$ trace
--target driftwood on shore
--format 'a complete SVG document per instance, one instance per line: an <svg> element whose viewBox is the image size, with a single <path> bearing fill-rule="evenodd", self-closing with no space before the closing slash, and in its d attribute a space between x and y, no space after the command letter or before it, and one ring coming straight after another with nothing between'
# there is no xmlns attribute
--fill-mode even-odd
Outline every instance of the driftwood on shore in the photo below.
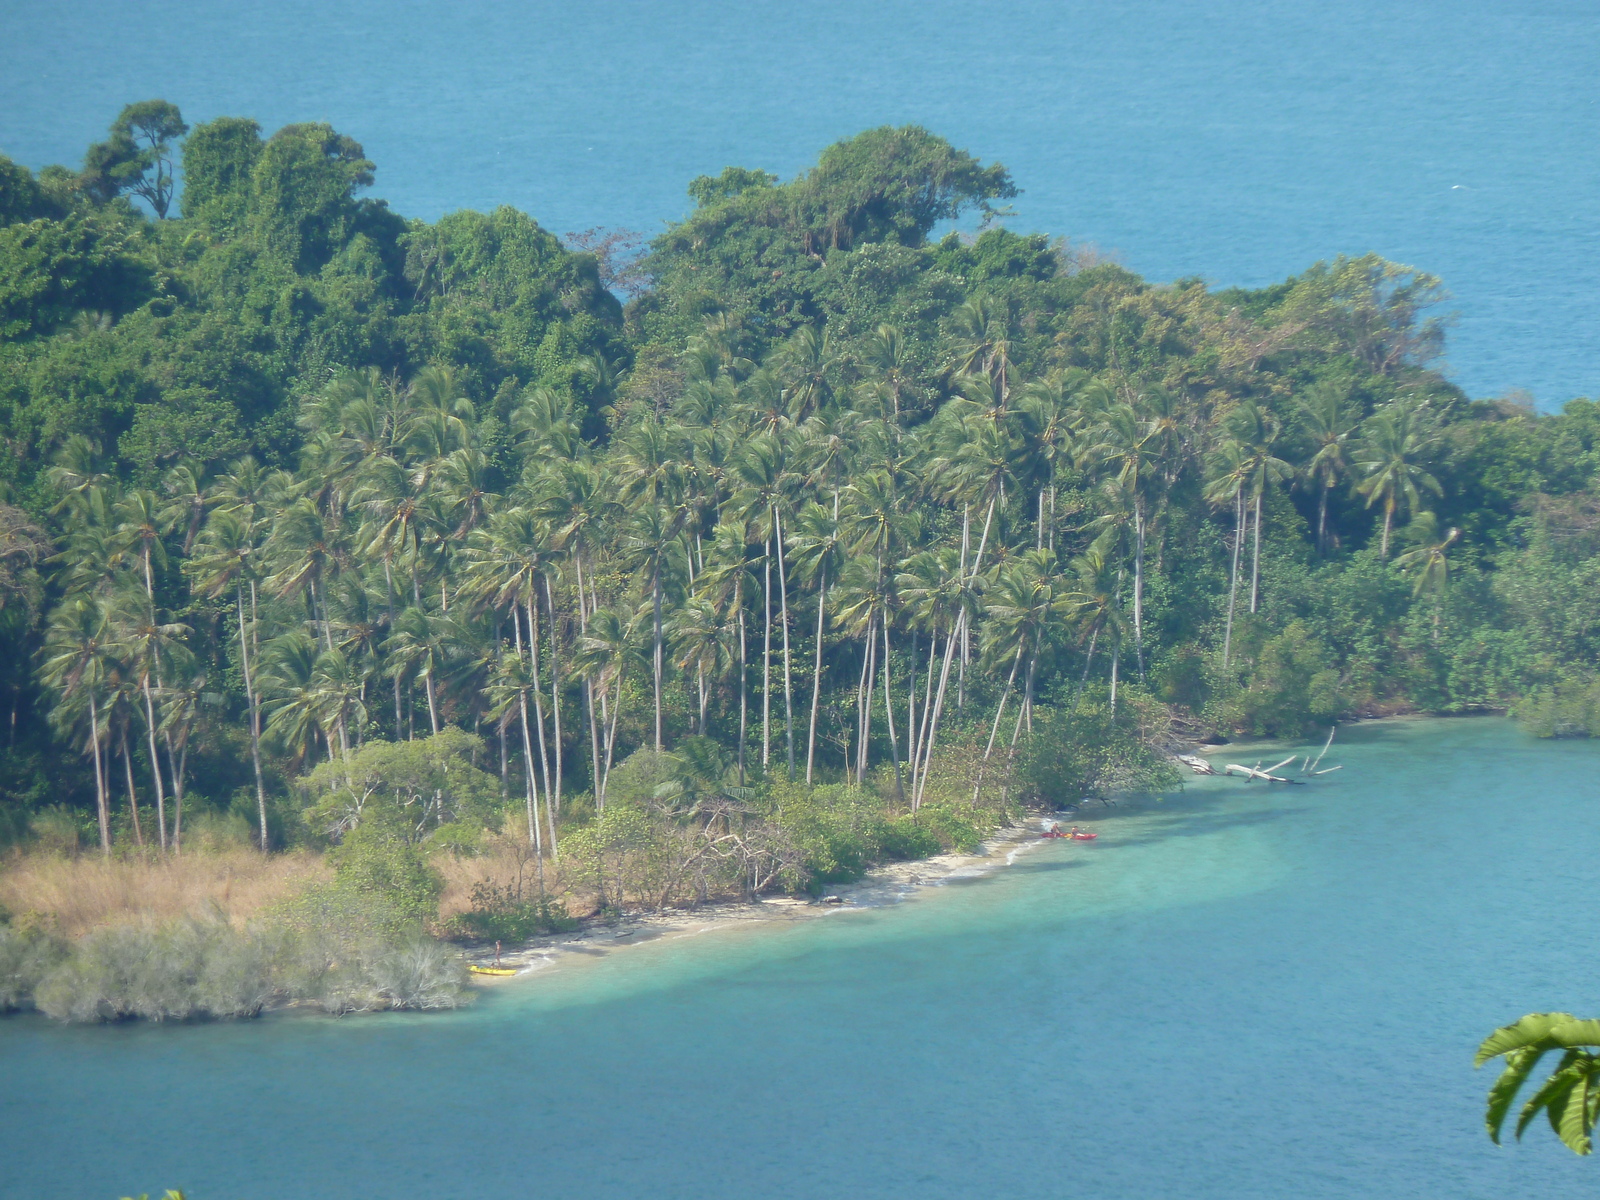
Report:
<svg viewBox="0 0 1600 1200"><path fill-rule="evenodd" d="M1239 764L1227 764L1223 773L1227 775L1239 774L1248 779L1259 779L1270 782L1300 785L1305 781L1272 774L1294 760L1293 754L1279 763L1263 770L1259 761L1255 767L1249 767Z"/></svg>
<svg viewBox="0 0 1600 1200"><path fill-rule="evenodd" d="M1259 760L1254 767L1236 763L1227 764L1220 773L1206 759L1194 754L1176 754L1176 761L1197 775L1208 776L1224 775L1244 777L1247 781L1259 779L1271 783L1303 785L1306 781L1275 773L1294 762L1296 756L1292 755L1269 767L1264 767ZM1301 765L1300 774L1313 777L1332 773L1343 768L1341 764L1319 770L1320 764L1331 746L1336 732L1336 725L1330 731L1322 750L1314 759L1307 754Z"/></svg>

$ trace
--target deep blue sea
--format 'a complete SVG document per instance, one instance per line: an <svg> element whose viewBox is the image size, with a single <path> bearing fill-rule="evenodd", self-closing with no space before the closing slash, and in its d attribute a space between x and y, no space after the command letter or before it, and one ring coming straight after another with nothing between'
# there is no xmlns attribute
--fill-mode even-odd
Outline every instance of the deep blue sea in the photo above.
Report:
<svg viewBox="0 0 1600 1200"><path fill-rule="evenodd" d="M1343 730L1328 759L1345 767L1302 788L1199 778L1181 794L1084 814L1098 841L1042 843L997 874L925 890L907 904L659 940L509 981L462 1013L333 1018L280 1015L238 1024L66 1028L32 1015L0 1019L0 1197L10 1200L103 1200L181 1185L193 1200L504 1200L791 1200L1579 1200L1596 1194L1600 1164L1571 1155L1540 1123L1524 1143L1495 1148L1481 1131L1482 1102L1493 1072L1471 1070L1472 1050L1492 1028L1533 1009L1599 1013L1592 916L1600 899L1599 742L1538 742L1504 719L1375 722ZM1271 750L1239 746L1217 760L1254 762Z"/></svg>
<svg viewBox="0 0 1600 1200"><path fill-rule="evenodd" d="M1120 0L878 0L874 2L742 0L455 0L451 4L415 0L0 0L0 150L29 165L76 160L127 101L161 94L195 122L224 114L253 116L268 127L322 119L360 140L379 167L375 191L404 213L431 219L455 208L516 204L558 233L605 225L654 232L686 210L686 181L732 163L794 175L827 143L878 123L920 122L985 159L1004 161L1024 190L1011 226L1094 243L1154 281L1196 274L1221 285L1264 285L1340 252L1375 251L1442 276L1459 317L1448 356L1451 376L1476 397L1522 389L1547 408L1600 390L1600 5L1591 0Z"/></svg>

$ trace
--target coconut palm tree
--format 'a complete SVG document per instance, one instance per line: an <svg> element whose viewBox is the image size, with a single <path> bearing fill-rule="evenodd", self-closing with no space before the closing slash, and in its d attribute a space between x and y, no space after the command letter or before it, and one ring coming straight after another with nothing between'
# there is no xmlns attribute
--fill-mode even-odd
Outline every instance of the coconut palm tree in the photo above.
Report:
<svg viewBox="0 0 1600 1200"><path fill-rule="evenodd" d="M542 859L543 853L543 836L540 823L538 790L529 725L527 700L529 692L538 690L530 662L519 654L502 657L496 668L489 687L490 715L504 722L514 713L520 722L529 842L535 847L539 882L542 895L544 884ZM553 815L551 821L552 843L554 839ZM597 798L602 794L597 783Z"/></svg>
<svg viewBox="0 0 1600 1200"><path fill-rule="evenodd" d="M1257 613L1259 604L1259 578L1263 500L1269 485L1292 478L1293 469L1289 463L1275 455L1274 447L1283 429L1274 414L1251 401L1244 401L1228 413L1224 421L1231 441L1237 445L1243 457L1247 476L1245 485L1253 512L1253 546L1250 613Z"/></svg>
<svg viewBox="0 0 1600 1200"><path fill-rule="evenodd" d="M169 499L159 512L159 520L167 530L183 529L182 555L188 556L208 512L218 500L206 483L204 469L199 464L188 462L174 467L166 474L163 485Z"/></svg>
<svg viewBox="0 0 1600 1200"><path fill-rule="evenodd" d="M1095 647L1103 637L1108 644L1110 663L1110 708L1114 716L1117 698L1120 656L1127 628L1122 606L1123 571L1099 544L1094 544L1071 562L1073 579L1070 587L1076 602L1073 615L1078 628L1078 641L1087 644L1084 676L1073 705L1075 710L1092 665Z"/></svg>
<svg viewBox="0 0 1600 1200"><path fill-rule="evenodd" d="M620 716L622 689L628 670L639 657L634 623L615 608L603 608L592 612L588 629L583 636L571 665L576 674L594 681L602 695L609 695L609 722L604 732L604 753L601 771L597 778L595 794L597 810L603 812L611 767L614 760L617 725Z"/></svg>
<svg viewBox="0 0 1600 1200"><path fill-rule="evenodd" d="M1009 389L1010 345L1010 314L1003 303L985 293L968 299L951 314L950 321L954 353L949 363L949 371L958 376L986 375L994 379L1004 395Z"/></svg>
<svg viewBox="0 0 1600 1200"><path fill-rule="evenodd" d="M791 469L786 441L778 432L768 431L755 435L734 465L734 476L740 488L730 497L726 511L754 536L759 538L764 549L763 580L764 607L763 658L762 758L764 768L770 759L771 653L773 608L772 567L776 562L777 568L783 664L788 773L794 777L792 701L792 680L787 593L787 565L784 552L784 517L792 508L800 477Z"/></svg>
<svg viewBox="0 0 1600 1200"><path fill-rule="evenodd" d="M1430 511L1418 514L1409 528L1419 544L1396 558L1395 565L1400 572L1414 576L1413 595L1419 597L1428 592L1433 598L1433 641L1439 641L1443 598L1448 584L1449 572L1448 550L1460 535L1460 529L1453 527L1441 536L1436 515Z"/></svg>
<svg viewBox="0 0 1600 1200"><path fill-rule="evenodd" d="M195 556L184 565L203 595L218 597L230 588L235 592L237 632L241 665L249 714L252 760L257 793L260 843L263 852L268 848L267 810L260 753L261 713L260 697L254 674L256 591L260 568L257 529L239 508L222 508L211 514L199 539ZM250 591L250 614L247 626L245 592Z"/></svg>
<svg viewBox="0 0 1600 1200"><path fill-rule="evenodd" d="M837 519L822 506L813 501L800 511L793 523L789 536L792 559L802 582L814 590L817 601L813 677L808 728L805 781L809 785L813 782L816 741L827 611L827 602L830 580L836 580L844 563L844 539Z"/></svg>
<svg viewBox="0 0 1600 1200"><path fill-rule="evenodd" d="M265 557L275 567L266 584L280 598L300 593L305 597L313 628L320 631L327 649L333 648L331 627L324 598L325 584L338 570L347 553L342 529L320 509L310 497L302 496L278 512L265 546Z"/></svg>
<svg viewBox="0 0 1600 1200"><path fill-rule="evenodd" d="M754 567L748 556L750 537L747 529L734 520L726 520L718 525L707 549L704 568L698 580L699 595L710 602L717 613L720 621L737 629L737 669L739 681L739 721L737 765L742 786L746 777L748 729L748 674L747 607L757 589L752 574Z"/></svg>
<svg viewBox="0 0 1600 1200"><path fill-rule="evenodd" d="M77 732L86 717L88 747L94 762L98 821L102 853L109 855L111 847L107 770L101 754L105 736L102 720L101 694L114 667L113 634L105 608L98 598L85 595L68 596L52 613L48 626L40 680L58 696L52 720L65 732Z"/></svg>
<svg viewBox="0 0 1600 1200"><path fill-rule="evenodd" d="M145 594L135 588L124 587L113 593L109 612L118 654L126 663L142 699L152 779L156 798L158 826L158 843L164 851L167 847L166 794L158 745L160 725L156 717L155 692L163 686L161 680L163 665L176 657L189 655L183 641L192 633L189 626L176 622L162 622ZM175 759L169 742L169 763L176 772Z"/></svg>
<svg viewBox="0 0 1600 1200"><path fill-rule="evenodd" d="M862 639L862 665L857 691L857 710L855 782L863 785L869 766L874 696L879 674L879 639L882 635L882 674L887 728L895 772L897 794L903 801L905 794L898 740L893 714L888 629L893 620L896 600L893 590L893 579L878 557L860 553L846 564L837 586L839 622L847 632Z"/></svg>
<svg viewBox="0 0 1600 1200"><path fill-rule="evenodd" d="M1207 458L1208 476L1204 491L1205 499L1215 506L1231 504L1234 510L1234 535L1231 561L1229 593L1223 653L1223 670L1228 668L1231 649L1231 637L1234 621L1242 544L1245 530L1244 503L1244 490L1250 476L1250 462L1243 447L1237 441L1227 440L1219 444Z"/></svg>
<svg viewBox="0 0 1600 1200"><path fill-rule="evenodd" d="M1133 625L1136 659L1143 676L1143 604L1144 566L1149 496L1157 469L1157 425L1142 418L1133 404L1118 404L1103 415L1097 432L1099 440L1093 450L1106 465L1114 469L1120 495L1126 498L1133 524Z"/></svg>
<svg viewBox="0 0 1600 1200"><path fill-rule="evenodd" d="M945 701L955 649L978 602L978 590L973 579L967 574L955 547L916 553L902 564L895 586L901 602L916 626L930 631L930 650L921 716L909 718L915 728L911 736L912 753L913 809L920 806ZM940 633L945 637L936 687L934 667Z"/></svg>
<svg viewBox="0 0 1600 1200"><path fill-rule="evenodd" d="M398 614L385 646L389 669L407 683L420 679L424 685L431 732L436 735L441 729L439 710L439 682L450 674L460 656L462 640L459 624L447 613L430 611L420 606L409 606Z"/></svg>
<svg viewBox="0 0 1600 1200"><path fill-rule="evenodd" d="M1302 467L1305 476L1319 487L1318 508L1317 545L1319 552L1327 552L1326 520L1329 495L1350 469L1351 435L1358 425L1359 416L1353 405L1349 404L1346 390L1325 381L1311 388L1299 403L1299 415L1303 431L1312 443L1313 451Z"/></svg>
<svg viewBox="0 0 1600 1200"><path fill-rule="evenodd" d="M1363 423L1360 439L1352 461L1359 478L1356 491L1366 498L1368 507L1381 502L1384 514L1380 557L1387 559L1393 520L1399 511L1419 508L1423 489L1442 496L1440 482L1422 465L1438 437L1425 404L1400 398L1384 406Z"/></svg>
<svg viewBox="0 0 1600 1200"><path fill-rule="evenodd" d="M262 648L260 681L267 719L265 732L270 742L286 755L289 773L296 773L315 757L322 732L320 721L322 699L316 678L317 645L305 630L295 629L269 641ZM332 742L323 738L329 749L332 759Z"/></svg>
<svg viewBox="0 0 1600 1200"><path fill-rule="evenodd" d="M654 748L659 751L663 749L663 701L665 662L665 635L664 608L668 578L684 554L682 537L686 513L681 507L668 508L665 504L649 503L633 512L623 528L621 547L625 556L645 584L651 616L652 642L652 674L654 705Z"/></svg>
<svg viewBox="0 0 1600 1200"><path fill-rule="evenodd" d="M1055 549L1057 492L1059 484L1082 451L1077 431L1082 427L1083 391L1088 385L1088 376L1079 369L1053 372L1023 388L1017 407L1020 418L1017 428L1024 443L1029 464L1027 473L1037 481L1036 549Z"/></svg>
<svg viewBox="0 0 1600 1200"><path fill-rule="evenodd" d="M993 722L972 797L976 804L1007 703L1014 689L1019 671L1026 659L1022 705L1011 738L1008 761L1012 755L1025 722L1031 731L1035 681L1040 658L1064 629L1066 620L1086 598L1063 576L1053 553L1036 549L999 568L984 597L986 657L996 669L1009 662L1009 673Z"/></svg>
<svg viewBox="0 0 1600 1200"><path fill-rule="evenodd" d="M792 334L778 355L780 368L789 394L788 408L795 421L803 421L807 416L830 403L834 392L830 378L834 368L834 351L830 334L825 326L803 325Z"/></svg>

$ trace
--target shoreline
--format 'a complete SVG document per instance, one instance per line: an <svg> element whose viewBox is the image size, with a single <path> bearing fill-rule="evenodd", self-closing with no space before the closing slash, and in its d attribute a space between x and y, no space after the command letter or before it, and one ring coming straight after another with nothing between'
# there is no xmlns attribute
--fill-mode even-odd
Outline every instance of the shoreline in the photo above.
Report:
<svg viewBox="0 0 1600 1200"><path fill-rule="evenodd" d="M498 965L516 971L512 976L470 974L471 984L486 988L503 986L575 960L593 961L615 952L657 940L690 937L731 928L812 920L844 911L889 907L914 899L924 890L952 879L981 877L1007 867L1031 846L1043 845L1041 823L1047 827L1052 818L1033 816L994 831L969 854L953 853L889 864L871 870L859 880L833 888L818 900L779 896L746 901L712 902L697 908L630 914L608 921L595 919L575 932L543 936L502 951ZM474 943L462 953L474 966L493 966L493 944Z"/></svg>

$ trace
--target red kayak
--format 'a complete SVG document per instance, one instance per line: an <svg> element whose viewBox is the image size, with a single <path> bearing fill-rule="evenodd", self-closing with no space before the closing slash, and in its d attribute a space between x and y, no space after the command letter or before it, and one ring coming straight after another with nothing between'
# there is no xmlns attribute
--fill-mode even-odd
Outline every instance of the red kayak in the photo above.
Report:
<svg viewBox="0 0 1600 1200"><path fill-rule="evenodd" d="M1092 832L1079 832L1068 835L1072 840L1080 840L1084 841L1095 840L1098 835Z"/></svg>

